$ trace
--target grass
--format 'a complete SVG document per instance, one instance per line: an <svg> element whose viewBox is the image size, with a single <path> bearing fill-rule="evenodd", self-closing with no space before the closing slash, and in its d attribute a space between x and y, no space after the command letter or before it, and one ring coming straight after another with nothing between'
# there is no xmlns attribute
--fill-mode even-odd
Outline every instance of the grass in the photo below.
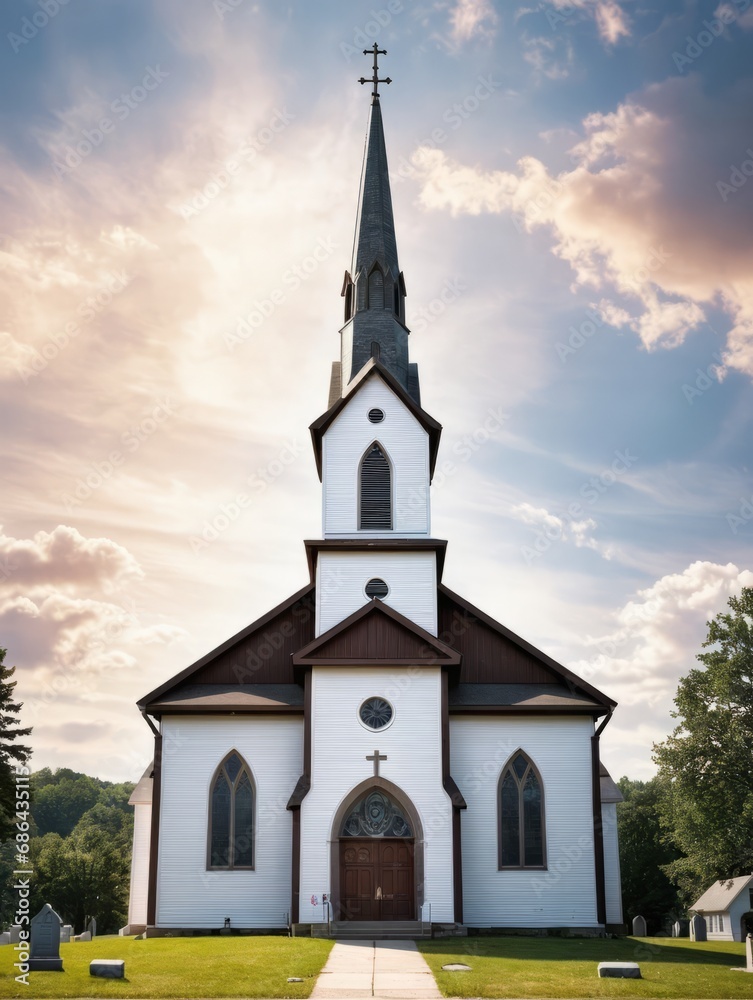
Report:
<svg viewBox="0 0 753 1000"><path fill-rule="evenodd" d="M194 998L235 997L258 998L308 998L317 976L327 959L333 943L325 940L273 936L169 938L138 940L130 937L102 936L91 942L80 942L61 945L64 972L31 972L29 987L15 981L15 951L11 946L0 947L0 997ZM96 958L125 959L125 980L110 980L89 976L89 962ZM302 977L303 983L287 983L288 976Z"/></svg>
<svg viewBox="0 0 753 1000"><path fill-rule="evenodd" d="M655 998L753 998L753 974L730 971L733 966L745 966L744 945L730 942L694 943L686 939L652 938L614 940L507 937L471 937L464 939L442 939L418 942L418 946L429 964L444 995L450 997L485 998L600 998L604 997ZM598 979L597 966L600 961L637 961L644 977L640 980ZM461 963L471 966L471 972L441 972L441 966L450 963Z"/></svg>

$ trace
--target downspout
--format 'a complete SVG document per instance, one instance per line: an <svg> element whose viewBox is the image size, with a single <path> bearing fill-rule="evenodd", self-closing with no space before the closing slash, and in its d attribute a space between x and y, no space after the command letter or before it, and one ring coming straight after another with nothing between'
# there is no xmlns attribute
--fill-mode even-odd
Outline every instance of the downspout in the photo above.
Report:
<svg viewBox="0 0 753 1000"><path fill-rule="evenodd" d="M611 707L591 738L592 766L592 790L593 812L595 879L596 891L597 915L597 922L606 926L606 900L605 869L602 810L600 784L600 736L614 713Z"/></svg>

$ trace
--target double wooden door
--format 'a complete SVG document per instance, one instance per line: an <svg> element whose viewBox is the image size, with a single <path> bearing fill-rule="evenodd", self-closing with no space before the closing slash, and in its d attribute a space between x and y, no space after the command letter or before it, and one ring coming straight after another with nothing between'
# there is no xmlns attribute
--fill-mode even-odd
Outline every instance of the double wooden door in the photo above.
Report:
<svg viewBox="0 0 753 1000"><path fill-rule="evenodd" d="M340 920L415 920L414 852L412 840L377 838L343 838L340 842Z"/></svg>

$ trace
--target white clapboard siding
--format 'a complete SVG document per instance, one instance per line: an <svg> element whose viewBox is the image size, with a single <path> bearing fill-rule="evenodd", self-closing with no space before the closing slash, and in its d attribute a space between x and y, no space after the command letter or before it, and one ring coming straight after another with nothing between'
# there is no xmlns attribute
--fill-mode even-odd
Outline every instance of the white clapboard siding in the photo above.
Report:
<svg viewBox="0 0 753 1000"><path fill-rule="evenodd" d="M285 926L291 900L292 822L286 804L303 769L303 722L301 717L249 716L167 716L163 721L163 771L160 822L157 927L217 928L230 916L232 927L268 928ZM256 787L255 840L255 871L207 871L207 846L210 785L218 765L233 748L243 757L252 771Z"/></svg>
<svg viewBox="0 0 753 1000"><path fill-rule="evenodd" d="M335 812L351 790L373 774L373 763L365 758L377 749L388 758L380 764L380 775L397 785L412 802L421 818L425 843L425 901L431 903L433 921L453 920L451 802L442 787L441 764L441 668L314 668L312 674L312 787L301 809L301 922L321 922L323 907L311 905L311 897L330 892L330 844L340 832L332 829ZM365 727L358 719L359 705L370 696L385 697L394 708L394 722L377 733Z"/></svg>
<svg viewBox="0 0 753 1000"><path fill-rule="evenodd" d="M608 924L621 924L623 920L620 866L617 821L617 803L602 803L602 812L605 871L606 918Z"/></svg>
<svg viewBox="0 0 753 1000"><path fill-rule="evenodd" d="M322 446L323 476L323 537L353 536L386 537L397 536L428 536L430 529L429 494L429 436L406 406L380 378L372 377L366 385L355 394L325 433ZM359 472L361 461L367 449L374 441L378 441L390 463L392 471L392 531L360 531L358 517ZM370 422L367 415L371 408L381 408L386 418L376 425Z"/></svg>
<svg viewBox="0 0 753 1000"><path fill-rule="evenodd" d="M487 927L597 927L593 835L590 737L594 729L590 719L561 717L458 717L451 717L451 772L469 806L462 814L464 921L468 926ZM547 859L547 871L498 871L497 794L499 776L509 757L519 748L523 749L537 766L544 786Z"/></svg>
<svg viewBox="0 0 753 1000"><path fill-rule="evenodd" d="M322 634L370 601L363 590L371 578L383 579L389 587L389 594L383 599L385 603L432 634L437 635L437 599L436 552L334 552L320 551L317 564L316 617L316 635Z"/></svg>
<svg viewBox="0 0 753 1000"><path fill-rule="evenodd" d="M137 803L134 807L134 822L130 888L129 892L128 925L147 925L147 910L150 846L151 826L151 803Z"/></svg>

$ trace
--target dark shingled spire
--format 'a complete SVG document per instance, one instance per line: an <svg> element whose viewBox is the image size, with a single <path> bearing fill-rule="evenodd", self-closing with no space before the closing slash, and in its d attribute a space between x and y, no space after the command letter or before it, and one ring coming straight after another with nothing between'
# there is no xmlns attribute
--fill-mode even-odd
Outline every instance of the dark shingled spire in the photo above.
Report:
<svg viewBox="0 0 753 1000"><path fill-rule="evenodd" d="M375 357L419 403L417 366L408 362L408 330L405 324L405 282L399 267L381 108L378 96L373 96L371 104L362 173L351 270L346 272L342 291L345 301L345 325L341 331L341 359L337 395L345 394L349 385L370 358Z"/></svg>
<svg viewBox="0 0 753 1000"><path fill-rule="evenodd" d="M395 277L400 276L386 151L380 103L377 98L371 107L361 179L358 213L356 224L351 273L354 277L363 268L369 270L376 260L388 267Z"/></svg>

